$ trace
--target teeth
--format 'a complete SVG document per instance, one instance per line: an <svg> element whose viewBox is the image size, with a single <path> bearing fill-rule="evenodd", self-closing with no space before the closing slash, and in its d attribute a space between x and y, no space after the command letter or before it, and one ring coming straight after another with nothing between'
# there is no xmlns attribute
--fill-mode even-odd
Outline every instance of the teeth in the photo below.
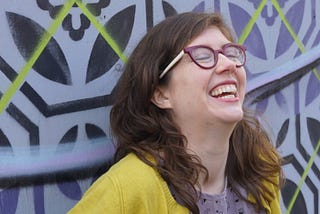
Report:
<svg viewBox="0 0 320 214"><path fill-rule="evenodd" d="M220 98L225 99L235 98L235 95L225 95L227 96L223 96Z"/></svg>
<svg viewBox="0 0 320 214"><path fill-rule="evenodd" d="M234 98L235 96L236 91L237 93L237 89L235 85L231 84L230 85L226 85L220 86L214 90L211 91L211 95L214 96L218 96L224 93L232 93L225 96L222 97L225 98Z"/></svg>

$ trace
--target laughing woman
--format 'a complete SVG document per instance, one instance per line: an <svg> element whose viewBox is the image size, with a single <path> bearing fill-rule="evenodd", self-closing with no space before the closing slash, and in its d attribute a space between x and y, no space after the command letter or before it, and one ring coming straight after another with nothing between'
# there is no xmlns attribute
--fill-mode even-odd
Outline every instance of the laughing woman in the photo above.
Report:
<svg viewBox="0 0 320 214"><path fill-rule="evenodd" d="M117 87L117 98L110 114L111 129L117 143L117 150L115 156L115 164L89 188L80 202L69 213L223 213L281 213L279 202L280 186L282 182L281 159L269 140L268 136L256 119L248 114L243 108L246 84L246 74L244 66L246 61L246 48L234 42L231 32L218 14L189 12L170 17L159 23L146 34L132 53Z"/></svg>

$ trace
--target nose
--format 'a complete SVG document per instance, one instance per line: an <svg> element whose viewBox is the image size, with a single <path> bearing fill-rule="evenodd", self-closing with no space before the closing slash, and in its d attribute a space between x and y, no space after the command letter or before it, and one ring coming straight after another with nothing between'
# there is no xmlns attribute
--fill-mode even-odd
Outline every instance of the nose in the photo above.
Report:
<svg viewBox="0 0 320 214"><path fill-rule="evenodd" d="M232 72L236 71L236 63L221 53L218 54L218 59L215 71L215 73L222 73L227 71Z"/></svg>

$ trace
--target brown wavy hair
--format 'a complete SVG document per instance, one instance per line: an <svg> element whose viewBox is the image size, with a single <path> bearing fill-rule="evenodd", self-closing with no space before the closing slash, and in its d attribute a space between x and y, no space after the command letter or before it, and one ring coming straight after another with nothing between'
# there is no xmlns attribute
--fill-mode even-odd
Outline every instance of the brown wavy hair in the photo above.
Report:
<svg viewBox="0 0 320 214"><path fill-rule="evenodd" d="M187 12L167 18L148 31L133 51L126 65L123 73L116 87L116 99L110 113L110 124L112 133L117 143L117 150L115 156L115 161L119 160L129 153L134 153L143 161L156 169L167 183L175 189L176 194L183 206L187 207L192 213L200 213L197 206L198 196L195 186L199 186L198 179L200 173L208 174L199 157L187 151L186 146L187 139L183 136L179 127L175 122L171 111L159 108L150 101L157 87L167 84L170 80L170 72L159 81L159 75L171 60L196 37L210 26L218 27L221 31L230 41L234 41L232 33L219 14L213 13L203 13ZM266 133L254 117L245 112L244 117L236 126L230 139L230 146L226 168L229 183L241 198L236 186L240 185L255 198L257 209L262 209L262 198L270 202L274 196L264 185L262 181L272 182L276 187L280 183L270 179L271 174L277 176L281 173L281 164L280 159L275 149L272 145ZM152 156L156 163L151 162L147 155Z"/></svg>

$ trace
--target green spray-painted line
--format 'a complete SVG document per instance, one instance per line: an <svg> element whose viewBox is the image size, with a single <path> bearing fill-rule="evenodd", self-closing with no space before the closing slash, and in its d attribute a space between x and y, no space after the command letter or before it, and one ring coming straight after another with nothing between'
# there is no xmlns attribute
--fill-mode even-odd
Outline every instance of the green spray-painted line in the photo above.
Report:
<svg viewBox="0 0 320 214"><path fill-rule="evenodd" d="M302 176L300 180L292 198L290 201L286 214L289 214L291 211L297 198L302 186L305 181L307 175L313 163L317 153L320 147L320 140L319 140L316 148L312 154L305 170L304 171ZM296 34L284 15L283 10L282 12L281 8L278 3L277 0L271 0L281 19L287 28L290 34L303 54L305 51L304 45L302 43L298 38ZM320 77L316 69L314 67L313 72L319 81Z"/></svg>
<svg viewBox="0 0 320 214"><path fill-rule="evenodd" d="M55 19L44 34L40 40L39 44L36 47L33 53L30 58L27 62L22 68L13 82L4 93L0 100L0 116L2 113L5 109L16 92L22 84L32 67L41 54L42 52L45 48L50 40L52 36L56 31L71 8L74 3L75 0L68 0L67 2L62 8L57 15Z"/></svg>
<svg viewBox="0 0 320 214"><path fill-rule="evenodd" d="M316 148L312 154L307 165L306 169L305 169L303 174L300 180L293 196L289 204L288 208L286 212L286 214L288 214L290 213L297 198L298 194L299 193L307 175L313 163L318 151L320 147L320 139L317 144Z"/></svg>
<svg viewBox="0 0 320 214"><path fill-rule="evenodd" d="M267 2L267 0L262 0L260 4L250 20L242 32L238 42L240 43L238 44L243 44L244 42L247 38L251 32L253 27L255 23L262 11L262 10Z"/></svg>
<svg viewBox="0 0 320 214"><path fill-rule="evenodd" d="M277 1L278 0L271 0L272 3L277 11L279 15L279 16L287 28L290 34L296 43L302 53L305 53L305 48L303 44L299 39L291 26L285 16L282 10ZM320 80L320 77L316 69L314 67L313 72L318 80Z"/></svg>
<svg viewBox="0 0 320 214"><path fill-rule="evenodd" d="M302 53L306 52L305 51L304 45L302 43L298 38L296 34L286 18L280 6L277 1L278 0L271 0L272 3L277 11L279 15L279 16L287 28L290 34L298 46Z"/></svg>
<svg viewBox="0 0 320 214"><path fill-rule="evenodd" d="M78 6L90 21L96 28L100 33L102 36L110 46L124 63L128 62L127 61L127 58L123 53L117 43L106 30L96 19L86 7L87 6L84 6L80 0L76 0L76 3Z"/></svg>
<svg viewBox="0 0 320 214"><path fill-rule="evenodd" d="M313 72L317 79L320 81L320 75L315 67L314 69L312 69Z"/></svg>

